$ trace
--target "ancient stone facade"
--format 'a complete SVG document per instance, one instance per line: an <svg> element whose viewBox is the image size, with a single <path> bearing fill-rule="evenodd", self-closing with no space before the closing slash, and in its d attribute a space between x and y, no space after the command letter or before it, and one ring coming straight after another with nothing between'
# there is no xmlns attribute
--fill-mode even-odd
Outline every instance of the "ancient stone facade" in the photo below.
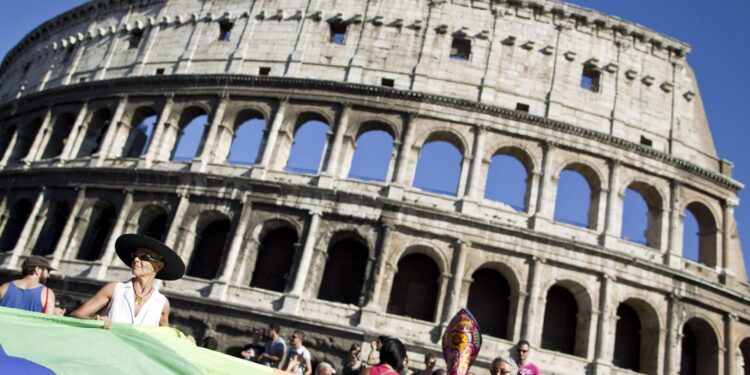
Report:
<svg viewBox="0 0 750 375"><path fill-rule="evenodd" d="M60 270L51 286L84 299L105 281L128 278L128 269L114 257L113 239L125 232L149 233L177 249L188 265L188 277L161 286L173 303L172 323L197 337L218 336L224 350L247 343L252 328L274 320L308 332L313 356L340 364L349 345L383 333L403 339L417 368L424 353L438 351L441 326L463 305L473 310L486 332L479 368L523 337L532 342L534 359L547 374L701 373L740 374L750 355L750 292L733 214L741 184L731 178L731 163L717 158L694 77L685 60L688 45L619 19L555 1L217 0L95 0L48 21L29 34L6 56L0 68L0 196L0 262L6 279L30 253L49 256ZM449 142L463 156L455 195L435 194L412 185L423 145L435 141ZM521 162L527 171L525 202L520 208L486 199L487 174L495 155L508 155ZM394 141L383 181L362 181L348 174L362 135L379 129ZM554 219L561 171L580 173L591 188L587 223L577 227ZM318 170L303 174L286 167L299 130L312 121L328 127ZM625 190L636 190L649 205L645 244L629 241L621 235ZM229 154L251 146L238 141L241 127L261 124L258 151L246 164L228 161ZM699 225L699 260L684 260L682 242L685 211L695 216ZM193 158L175 158L196 117L205 117Z"/></svg>

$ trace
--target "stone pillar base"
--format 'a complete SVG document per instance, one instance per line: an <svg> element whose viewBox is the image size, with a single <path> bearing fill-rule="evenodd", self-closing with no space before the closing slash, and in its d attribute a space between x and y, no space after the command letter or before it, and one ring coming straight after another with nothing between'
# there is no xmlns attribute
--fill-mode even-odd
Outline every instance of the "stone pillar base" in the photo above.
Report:
<svg viewBox="0 0 750 375"><path fill-rule="evenodd" d="M108 267L103 264L100 260L93 262L89 269L87 271L85 276L89 278L103 279L107 272Z"/></svg>
<svg viewBox="0 0 750 375"><path fill-rule="evenodd" d="M461 213L473 216L478 216L479 212L479 206L480 206L479 202L469 198L465 198L459 202L459 210Z"/></svg>
<svg viewBox="0 0 750 375"><path fill-rule="evenodd" d="M531 229L540 230L542 231L546 229L550 226L550 222L548 219L538 216L534 216L528 219L528 228Z"/></svg>
<svg viewBox="0 0 750 375"><path fill-rule="evenodd" d="M387 195L388 199L396 200L399 201L403 199L404 191L404 187L396 185L391 185L387 187Z"/></svg>
<svg viewBox="0 0 750 375"><path fill-rule="evenodd" d="M266 168L265 168L261 166L253 166L250 172L250 177L254 179L265 180L266 178Z"/></svg>
<svg viewBox="0 0 750 375"><path fill-rule="evenodd" d="M292 314L296 314L298 310L301 301L301 297L295 295L289 294L284 296L283 302L281 310L282 313Z"/></svg>
<svg viewBox="0 0 750 375"><path fill-rule="evenodd" d="M328 189L332 189L336 180L335 179L334 177L329 174L322 174L318 176L316 184L319 187Z"/></svg>
<svg viewBox="0 0 750 375"><path fill-rule="evenodd" d="M227 297L228 291L228 285L226 281L220 280L214 280L212 283L208 298L212 299L225 301Z"/></svg>
<svg viewBox="0 0 750 375"><path fill-rule="evenodd" d="M377 310L373 307L369 306L366 306L361 309L360 321L358 327L367 330L375 330L376 326L377 319L379 314Z"/></svg>
<svg viewBox="0 0 750 375"><path fill-rule="evenodd" d="M610 234L604 234L600 236L599 242L602 247L609 249L615 248L619 242L620 238L612 235Z"/></svg>
<svg viewBox="0 0 750 375"><path fill-rule="evenodd" d="M599 375L610 375L612 372L612 365L609 363L602 362L598 361L596 361L592 364L593 370L591 373Z"/></svg>

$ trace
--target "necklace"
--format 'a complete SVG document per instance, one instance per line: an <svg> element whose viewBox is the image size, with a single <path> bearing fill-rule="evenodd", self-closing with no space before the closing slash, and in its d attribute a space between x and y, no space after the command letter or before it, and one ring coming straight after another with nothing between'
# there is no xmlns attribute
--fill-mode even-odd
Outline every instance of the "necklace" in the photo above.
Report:
<svg viewBox="0 0 750 375"><path fill-rule="evenodd" d="M148 291L148 292L140 294L140 296L136 291L135 287L134 285L133 289L135 297L135 304L140 305L145 297L146 297L152 292L153 286L150 287Z"/></svg>

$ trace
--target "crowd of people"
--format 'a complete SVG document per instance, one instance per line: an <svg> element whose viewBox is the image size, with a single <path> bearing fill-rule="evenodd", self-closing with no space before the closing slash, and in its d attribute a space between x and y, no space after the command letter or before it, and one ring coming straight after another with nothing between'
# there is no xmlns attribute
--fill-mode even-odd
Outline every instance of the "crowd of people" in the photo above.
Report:
<svg viewBox="0 0 750 375"><path fill-rule="evenodd" d="M103 329L109 329L113 322L150 326L169 326L169 301L154 284L154 279L175 280L184 276L185 265L179 256L168 246L150 237L134 234L125 234L118 238L115 245L117 255L126 264L130 266L133 277L124 282L111 282L102 287L94 296L79 306L73 299L66 296L57 297L45 284L51 272L56 270L45 257L31 256L23 262L21 278L0 285L0 306L15 308L46 314L65 315L83 319L94 319L103 321ZM333 375L338 372L331 363L324 361L315 361L310 352L304 345L305 333L299 330L293 330L289 346L281 335L281 327L276 323L271 323L265 330L255 329L250 342L239 354L243 359L286 371L296 375L312 375L314 370L315 375ZM356 343L351 345L345 362L340 370L342 375L447 375L446 369L437 368L438 355L428 352L424 357L424 369L412 369L403 343L396 337L380 336L371 343L367 356L363 356L362 347ZM512 357L498 356L491 362L490 375L540 375L539 368L529 361L530 343L522 339L514 347ZM202 347L215 350L219 345L214 337L204 337L201 343Z"/></svg>

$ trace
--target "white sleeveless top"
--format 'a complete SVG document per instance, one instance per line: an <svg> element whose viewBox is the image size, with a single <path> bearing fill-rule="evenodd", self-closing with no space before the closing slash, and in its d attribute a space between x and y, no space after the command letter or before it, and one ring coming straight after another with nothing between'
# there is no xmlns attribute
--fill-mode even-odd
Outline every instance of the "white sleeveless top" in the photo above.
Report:
<svg viewBox="0 0 750 375"><path fill-rule="evenodd" d="M137 315L134 315L135 309L135 296L132 280L117 283L110 302L106 309L106 315L110 318L112 322L158 327L163 309L166 302L166 297L159 292L155 285L151 295L141 307Z"/></svg>

